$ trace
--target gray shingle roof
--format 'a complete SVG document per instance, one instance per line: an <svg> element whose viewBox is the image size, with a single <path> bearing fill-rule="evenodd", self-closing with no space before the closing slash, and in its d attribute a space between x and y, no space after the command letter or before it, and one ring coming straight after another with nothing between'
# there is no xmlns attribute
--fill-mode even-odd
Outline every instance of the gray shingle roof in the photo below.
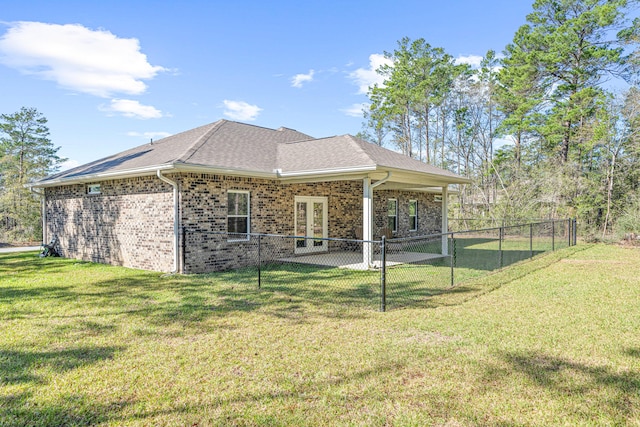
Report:
<svg viewBox="0 0 640 427"><path fill-rule="evenodd" d="M281 128L276 130L225 120L215 122L147 144L50 176L36 183L36 186L109 176L151 170L161 167L194 166L214 170L232 170L252 174L276 174L276 170L283 175L306 172L321 174L325 171L390 168L415 173L422 173L440 177L450 182L465 182L464 178L442 169L429 165L348 135L317 139L291 129Z"/></svg>

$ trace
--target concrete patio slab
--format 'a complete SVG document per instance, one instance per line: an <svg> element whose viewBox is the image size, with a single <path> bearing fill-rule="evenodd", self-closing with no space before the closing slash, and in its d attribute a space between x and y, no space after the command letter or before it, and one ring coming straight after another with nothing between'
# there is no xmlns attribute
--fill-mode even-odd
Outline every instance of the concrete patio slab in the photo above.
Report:
<svg viewBox="0 0 640 427"><path fill-rule="evenodd" d="M362 253L343 251L339 252L322 253L297 256L279 259L278 261L283 262L296 263L359 270L366 270L369 268L363 262ZM446 257L440 254L411 252L397 252L388 254L387 253L386 262L387 267L410 263L418 263ZM373 260L373 268L378 269L381 267L381 261L378 254L378 259Z"/></svg>

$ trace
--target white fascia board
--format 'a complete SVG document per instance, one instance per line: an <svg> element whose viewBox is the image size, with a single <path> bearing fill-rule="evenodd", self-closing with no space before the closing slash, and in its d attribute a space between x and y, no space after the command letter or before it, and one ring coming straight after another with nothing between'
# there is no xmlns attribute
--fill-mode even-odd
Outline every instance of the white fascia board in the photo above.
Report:
<svg viewBox="0 0 640 427"><path fill-rule="evenodd" d="M467 178L425 173L395 168L381 167L373 165L343 168L285 172L276 169L272 172L254 171L243 169L213 167L204 165L197 165L178 162L169 163L139 168L68 177L43 181L29 184L29 188L42 188L63 185L68 185L152 175L156 174L158 170L165 171L189 172L271 179L287 182L301 180L310 181L333 180L348 177L354 179L361 178L373 172L393 172L394 178L402 182L402 176L410 178L407 182L421 185L428 177L428 186L432 187L443 186L451 184L462 184L472 182Z"/></svg>
<svg viewBox="0 0 640 427"><path fill-rule="evenodd" d="M164 164L149 167L125 170L100 173L83 175L42 181L30 184L30 187L35 188L43 188L64 185L69 185L117 179L154 175L155 175L159 169L163 171L175 169L172 164Z"/></svg>
<svg viewBox="0 0 640 427"><path fill-rule="evenodd" d="M125 170L91 174L65 178L56 179L30 184L30 188L41 188L64 185L69 185L117 179L122 179L135 177L155 175L158 170L164 171L189 172L213 174L274 179L278 178L276 173L268 173L229 168L218 168L214 167L181 163L169 163L141 168Z"/></svg>
<svg viewBox="0 0 640 427"><path fill-rule="evenodd" d="M442 187L426 187L422 188L407 188L403 190L409 191L426 193L435 194L442 194ZM455 189L449 188L447 192L449 194L458 194L461 192L457 189Z"/></svg>
<svg viewBox="0 0 640 427"><path fill-rule="evenodd" d="M389 167L380 167L379 170L390 171L394 173L394 177L405 175L409 175L417 178L423 182L425 177L429 179L429 186L439 186L451 184L465 184L473 182L469 179L461 176L455 176L443 175L425 172Z"/></svg>
<svg viewBox="0 0 640 427"><path fill-rule="evenodd" d="M320 178L329 176L348 175L360 174L366 172L376 171L377 169L375 165L365 166L342 168L334 168L315 170L284 172L280 170L277 171L278 177L284 180L290 178Z"/></svg>

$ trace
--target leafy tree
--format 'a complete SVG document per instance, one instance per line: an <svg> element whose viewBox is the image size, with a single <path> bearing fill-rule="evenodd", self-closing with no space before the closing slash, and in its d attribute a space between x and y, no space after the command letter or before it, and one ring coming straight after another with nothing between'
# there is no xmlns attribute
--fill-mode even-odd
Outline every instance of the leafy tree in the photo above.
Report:
<svg viewBox="0 0 640 427"><path fill-rule="evenodd" d="M533 5L533 12L527 16L528 23L519 29L513 43L507 48L503 83L515 92L516 106L506 104L506 109L514 114L507 124L522 122L534 106L524 101L522 88L535 89L538 96L544 93L544 99L537 98L535 104L545 108L545 120L540 130L550 148L557 148L561 162L567 162L571 153L576 147L581 129L596 112L601 94L600 84L609 76L619 76L624 73L627 59L619 39L610 35L623 26L627 0L536 0ZM507 97L512 102L514 97ZM516 124L515 129L522 129Z"/></svg>
<svg viewBox="0 0 640 427"><path fill-rule="evenodd" d="M0 114L0 216L3 220L2 228L14 239L35 239L40 231L40 211L37 197L30 192L25 185L58 170L59 166L65 159L60 158L57 154L59 147L54 147L49 138L49 131L46 118L34 108L22 108L14 114Z"/></svg>
<svg viewBox="0 0 640 427"><path fill-rule="evenodd" d="M405 37L398 43L398 47L393 53L385 52L385 56L393 61L393 65L384 65L377 71L385 78L383 86L374 86L370 91L371 107L368 113L369 127L378 135L384 134L384 129L390 129L393 141L403 153L409 156L423 158L426 162L435 163L437 131L433 129L436 122L441 132L441 143L444 144L446 126L441 126L443 116L447 110L443 105L456 79L468 67L454 64L454 59L441 48L433 47L423 39L411 40ZM441 158L441 163L445 164L445 159Z"/></svg>
<svg viewBox="0 0 640 427"><path fill-rule="evenodd" d="M529 26L523 26L517 32L512 43L506 47L505 56L502 61L503 66L498 75L498 84L496 88L496 98L499 105L499 110L505 115L501 125L499 132L513 136L514 146L513 154L517 168L521 167L522 147L528 137L536 134L536 125L539 111L543 102L545 89L542 85L538 67L530 60L530 56L535 54L527 45L527 41L530 36L531 31Z"/></svg>

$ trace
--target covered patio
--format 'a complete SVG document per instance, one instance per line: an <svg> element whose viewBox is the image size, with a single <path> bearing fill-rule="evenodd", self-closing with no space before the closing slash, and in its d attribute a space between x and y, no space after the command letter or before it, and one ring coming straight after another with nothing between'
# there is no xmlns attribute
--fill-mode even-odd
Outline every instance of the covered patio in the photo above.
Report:
<svg viewBox="0 0 640 427"><path fill-rule="evenodd" d="M372 245L368 241L374 240L374 225L373 202L375 190L400 190L417 192L432 193L441 195L441 246L439 254L430 254L407 252L388 254L388 262L418 262L434 258L448 256L448 220L448 202L449 194L456 192L458 188L450 189L450 185L457 185L467 183L468 179L451 174L434 174L422 172L416 172L386 167L378 169L375 173L371 173L363 179L363 210L362 214L363 226L362 264L371 267L376 267ZM413 261L412 258L427 257L423 260L419 259Z"/></svg>
<svg viewBox="0 0 640 427"><path fill-rule="evenodd" d="M293 263L358 270L378 269L381 268L381 262L379 254L376 254L377 259L373 259L366 260L362 252L346 251L334 251L336 252L320 253L278 259L279 262L288 263ZM386 254L386 267L396 266L404 264L417 264L444 258L449 256L440 254L402 251Z"/></svg>

